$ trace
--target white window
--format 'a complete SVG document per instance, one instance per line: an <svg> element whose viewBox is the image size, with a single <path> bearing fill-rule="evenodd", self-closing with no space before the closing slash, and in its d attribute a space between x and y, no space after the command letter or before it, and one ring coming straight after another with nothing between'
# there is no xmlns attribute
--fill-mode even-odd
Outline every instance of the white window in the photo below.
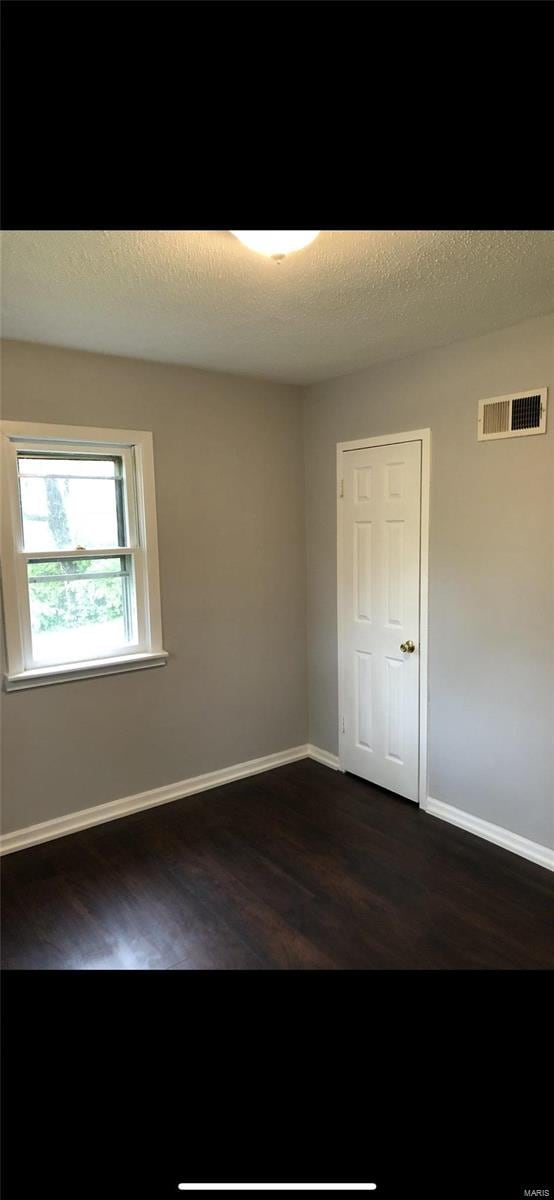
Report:
<svg viewBox="0 0 554 1200"><path fill-rule="evenodd" d="M2 578L7 658L6 690L15 689L164 664L167 658L162 641L152 435L142 432L2 422L3 515L2 520Z"/></svg>

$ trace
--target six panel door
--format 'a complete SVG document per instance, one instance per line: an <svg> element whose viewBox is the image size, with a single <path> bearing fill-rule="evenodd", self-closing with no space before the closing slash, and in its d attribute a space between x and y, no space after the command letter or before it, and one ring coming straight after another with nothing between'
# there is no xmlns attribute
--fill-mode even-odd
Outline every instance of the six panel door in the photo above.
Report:
<svg viewBox="0 0 554 1200"><path fill-rule="evenodd" d="M418 802L419 741L419 676L421 441L414 441L342 452L343 492L338 515L342 522L342 561L339 565L339 586L341 594L341 622L340 629L343 708L339 722L341 768Z"/></svg>

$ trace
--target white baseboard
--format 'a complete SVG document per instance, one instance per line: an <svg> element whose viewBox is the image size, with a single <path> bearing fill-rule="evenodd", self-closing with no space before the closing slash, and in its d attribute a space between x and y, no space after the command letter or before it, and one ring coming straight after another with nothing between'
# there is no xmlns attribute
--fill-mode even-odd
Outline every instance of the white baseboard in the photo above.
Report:
<svg viewBox="0 0 554 1200"><path fill-rule="evenodd" d="M308 757L329 767L335 770L340 770L339 758L335 755L314 745L308 744L306 748Z"/></svg>
<svg viewBox="0 0 554 1200"><path fill-rule="evenodd" d="M474 815L438 800L428 797L425 812L439 818L495 844L550 870L554 870L554 851L502 827L479 818Z"/></svg>
<svg viewBox="0 0 554 1200"><path fill-rule="evenodd" d="M334 770L340 770L339 757L309 743L291 749L241 763L216 771L76 812L0 836L0 855L23 849L146 809L167 803L299 760L310 758ZM554 871L554 852L548 848L450 805L428 797L425 811L547 868Z"/></svg>
<svg viewBox="0 0 554 1200"><path fill-rule="evenodd" d="M291 749L248 761L216 771L76 812L0 836L0 854L9 853L60 837L146 809L207 790L311 756L310 749L306 744Z"/></svg>

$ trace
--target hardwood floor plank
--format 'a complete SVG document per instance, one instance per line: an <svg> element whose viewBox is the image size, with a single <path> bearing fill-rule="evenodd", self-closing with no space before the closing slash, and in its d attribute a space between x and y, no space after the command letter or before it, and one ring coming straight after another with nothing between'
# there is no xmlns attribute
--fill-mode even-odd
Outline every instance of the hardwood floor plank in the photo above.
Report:
<svg viewBox="0 0 554 1200"><path fill-rule="evenodd" d="M553 877L549 872L466 832L427 816L406 801L360 780L305 760L4 857L2 867L2 964L5 969L169 970L490 969L545 969L554 967L552 928Z"/></svg>

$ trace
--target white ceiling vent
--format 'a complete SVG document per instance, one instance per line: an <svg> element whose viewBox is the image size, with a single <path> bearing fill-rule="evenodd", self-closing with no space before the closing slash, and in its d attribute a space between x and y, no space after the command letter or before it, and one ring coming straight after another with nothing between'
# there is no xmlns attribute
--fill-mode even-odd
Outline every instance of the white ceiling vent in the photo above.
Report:
<svg viewBox="0 0 554 1200"><path fill-rule="evenodd" d="M543 388L515 394L486 399L479 402L478 423L478 440L488 440L526 436L532 434L546 433L547 388Z"/></svg>

